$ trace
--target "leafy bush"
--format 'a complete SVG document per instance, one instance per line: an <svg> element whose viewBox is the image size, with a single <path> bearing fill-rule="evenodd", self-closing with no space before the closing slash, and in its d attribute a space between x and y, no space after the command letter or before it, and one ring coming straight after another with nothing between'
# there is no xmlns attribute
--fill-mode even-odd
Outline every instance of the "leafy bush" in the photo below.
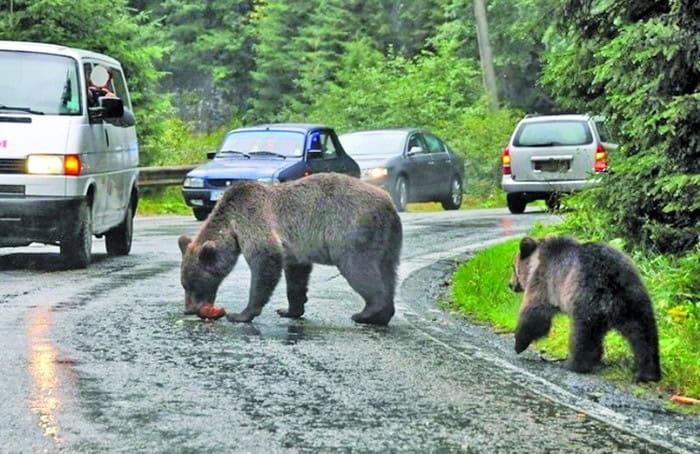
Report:
<svg viewBox="0 0 700 454"><path fill-rule="evenodd" d="M652 251L677 253L694 249L700 240L700 43L697 37L700 31L696 7L692 2L619 1L611 3L569 0L557 33L550 34L543 81L566 107L604 113L616 127L621 145L618 156L611 167L614 172L606 179L604 187L594 193L596 210L602 218L599 224L612 236L621 236L636 246Z"/></svg>

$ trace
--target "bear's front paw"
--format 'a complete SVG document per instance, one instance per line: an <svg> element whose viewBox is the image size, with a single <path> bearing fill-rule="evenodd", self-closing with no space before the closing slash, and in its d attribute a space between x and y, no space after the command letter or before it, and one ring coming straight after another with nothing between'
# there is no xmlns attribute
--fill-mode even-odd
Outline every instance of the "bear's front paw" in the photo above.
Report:
<svg viewBox="0 0 700 454"><path fill-rule="evenodd" d="M244 313L230 313L226 314L226 316L229 321L233 323L246 323L251 321L255 317L251 315Z"/></svg>
<svg viewBox="0 0 700 454"><path fill-rule="evenodd" d="M522 339L518 339L516 336L515 349L516 353L519 354L521 353L529 347L530 342Z"/></svg>
<svg viewBox="0 0 700 454"><path fill-rule="evenodd" d="M303 311L299 312L300 311L295 311L278 309L276 312L280 317L287 318L297 319L302 317L304 313Z"/></svg>

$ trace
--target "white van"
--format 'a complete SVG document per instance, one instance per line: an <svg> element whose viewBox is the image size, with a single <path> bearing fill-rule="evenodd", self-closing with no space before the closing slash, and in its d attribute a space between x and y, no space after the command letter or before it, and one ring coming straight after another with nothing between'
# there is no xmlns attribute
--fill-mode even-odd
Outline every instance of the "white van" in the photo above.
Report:
<svg viewBox="0 0 700 454"><path fill-rule="evenodd" d="M85 267L91 262L92 236L105 236L107 253L111 255L127 255L131 248L134 214L138 200L138 174L139 152L132 107L122 68L119 62L105 55L56 45L22 42L0 41L0 179L0 247L23 246L35 242L59 245L61 254L72 267Z"/></svg>

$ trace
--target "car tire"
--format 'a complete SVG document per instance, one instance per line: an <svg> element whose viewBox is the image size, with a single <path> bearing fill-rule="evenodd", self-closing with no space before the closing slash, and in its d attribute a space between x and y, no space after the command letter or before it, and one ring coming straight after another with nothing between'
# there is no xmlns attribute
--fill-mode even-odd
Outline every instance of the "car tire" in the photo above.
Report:
<svg viewBox="0 0 700 454"><path fill-rule="evenodd" d="M196 220L199 221L204 221L208 216L211 212L212 211L206 208L193 208L193 214Z"/></svg>
<svg viewBox="0 0 700 454"><path fill-rule="evenodd" d="M519 193L507 193L507 203L509 211L513 214L522 214L525 210L527 204L527 200Z"/></svg>
<svg viewBox="0 0 700 454"><path fill-rule="evenodd" d="M108 255L117 256L121 256L128 255L131 249L133 233L133 206L130 202L125 217L122 223L105 234L105 240L106 248Z"/></svg>
<svg viewBox="0 0 700 454"><path fill-rule="evenodd" d="M450 182L450 192L447 198L442 201L441 202L443 209L448 210L457 210L461 207L463 195L462 190L462 183L458 176L453 176Z"/></svg>
<svg viewBox="0 0 700 454"><path fill-rule="evenodd" d="M394 190L392 195L397 211L402 212L406 211L406 206L408 202L408 196L409 192L408 180L403 176L399 176L396 181L394 185Z"/></svg>
<svg viewBox="0 0 700 454"><path fill-rule="evenodd" d="M65 236L60 243L60 253L67 265L72 268L85 268L91 262L92 238L92 210L90 202L87 200L81 204L78 215L80 224L77 230Z"/></svg>

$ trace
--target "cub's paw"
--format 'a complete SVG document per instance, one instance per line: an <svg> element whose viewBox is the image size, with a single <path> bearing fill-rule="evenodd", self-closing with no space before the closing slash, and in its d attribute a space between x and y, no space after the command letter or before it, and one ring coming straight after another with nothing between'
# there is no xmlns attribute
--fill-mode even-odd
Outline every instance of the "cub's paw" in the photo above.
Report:
<svg viewBox="0 0 700 454"><path fill-rule="evenodd" d="M636 379L637 382L657 382L661 380L661 375L660 371L642 371L637 374Z"/></svg>
<svg viewBox="0 0 700 454"><path fill-rule="evenodd" d="M303 311L299 312L300 311L295 311L278 309L276 312L280 317L287 318L297 319L302 317L304 313Z"/></svg>
<svg viewBox="0 0 700 454"><path fill-rule="evenodd" d="M252 315L244 313L228 313L227 315L226 313L227 320L233 323L247 323L252 321L254 317Z"/></svg>

